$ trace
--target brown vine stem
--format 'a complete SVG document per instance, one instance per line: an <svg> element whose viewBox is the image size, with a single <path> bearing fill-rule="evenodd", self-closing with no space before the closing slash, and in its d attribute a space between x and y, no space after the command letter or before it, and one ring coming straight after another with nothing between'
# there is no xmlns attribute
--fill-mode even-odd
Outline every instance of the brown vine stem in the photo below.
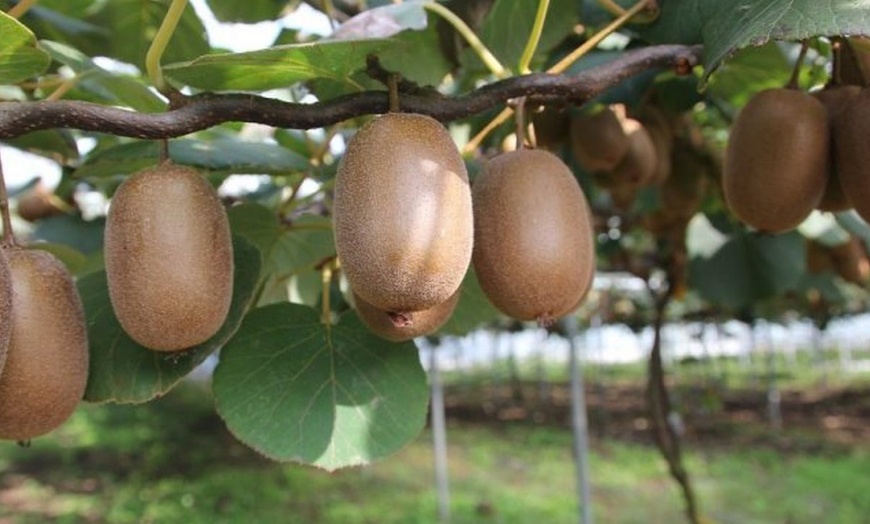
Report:
<svg viewBox="0 0 870 524"><path fill-rule="evenodd" d="M38 3L38 0L21 0L7 11L7 15L13 18L19 19L36 4Z"/></svg>
<svg viewBox="0 0 870 524"><path fill-rule="evenodd" d="M36 130L67 128L107 133L119 136L153 139L178 137L231 121L259 123L283 128L304 129L324 127L367 114L386 113L389 108L388 95L383 91L366 91L312 104L291 103L249 94L203 94L185 98L172 109L161 113L142 113L103 105L77 101L0 102L0 139L13 138ZM701 46L663 45L648 47L629 52L616 60L574 75L560 75L540 73L509 78L489 84L462 96L402 94L402 107L404 111L426 114L444 122L465 118L502 105L510 99L527 96L530 103L541 105L563 102L581 104L619 82L647 70L675 67L680 64L698 64L701 54Z"/></svg>
<svg viewBox="0 0 870 524"><path fill-rule="evenodd" d="M0 159L0 218L2 218L3 234L1 243L3 247L8 248L17 245L12 226L9 205L8 195L2 163L2 159Z"/></svg>

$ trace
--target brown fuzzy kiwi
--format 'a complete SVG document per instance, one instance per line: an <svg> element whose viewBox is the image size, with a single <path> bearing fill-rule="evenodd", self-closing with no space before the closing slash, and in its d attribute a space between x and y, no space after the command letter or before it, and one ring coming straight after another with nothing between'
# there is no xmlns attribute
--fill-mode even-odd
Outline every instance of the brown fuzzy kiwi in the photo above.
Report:
<svg viewBox="0 0 870 524"><path fill-rule="evenodd" d="M812 274L816 274L823 273L827 271L834 271L834 268L830 248L815 240L808 239L806 243L806 263L807 271Z"/></svg>
<svg viewBox="0 0 870 524"><path fill-rule="evenodd" d="M837 212L849 209L853 206L842 190L837 171L836 147L833 143L836 128L842 118L843 110L849 98L858 94L861 89L857 86L832 86L811 94L824 105L828 116L829 126L830 147L827 184L822 198L817 208L822 211Z"/></svg>
<svg viewBox="0 0 870 524"><path fill-rule="evenodd" d="M614 110L607 106L599 106L587 111L573 113L570 119L570 132L571 148L575 161L589 172L608 171L616 167L622 160L628 151L630 143L622 124L621 120Z"/></svg>
<svg viewBox="0 0 870 524"><path fill-rule="evenodd" d="M444 302L425 310L398 314L382 310L369 303L357 295L354 295L355 308L360 318L374 333L383 338L395 342L400 342L410 340L416 337L432 334L442 327L449 319L458 303L461 292L461 287Z"/></svg>
<svg viewBox="0 0 870 524"><path fill-rule="evenodd" d="M671 165L673 165L671 175L660 185L659 192L662 208L673 214L686 218L691 218L700 207L704 199L708 178L709 166L701 154L693 148L691 144L683 140L676 140L673 147Z"/></svg>
<svg viewBox="0 0 870 524"><path fill-rule="evenodd" d="M571 171L558 157L546 151L525 149L496 156L487 162L474 184L475 240L473 263L482 289L490 301L503 313L520 320L537 320L542 323L549 323L576 307L588 289L588 282L595 270L594 236L588 203Z"/></svg>
<svg viewBox="0 0 870 524"><path fill-rule="evenodd" d="M59 200L46 185L41 179L36 185L27 192L18 198L16 210L17 214L23 219L29 222L34 222L38 220L63 213L63 211L58 204Z"/></svg>
<svg viewBox="0 0 870 524"><path fill-rule="evenodd" d="M11 320L12 294L11 272L5 250L0 249L0 376L2 376L2 372L5 362L11 334L12 324Z"/></svg>
<svg viewBox="0 0 870 524"><path fill-rule="evenodd" d="M337 253L352 290L377 308L393 313L404 313L428 309L447 300L459 287L470 263L473 240L473 226L471 194L465 165L451 137L442 124L426 115L390 113L373 120L359 130L349 144L337 171L333 212Z"/></svg>
<svg viewBox="0 0 870 524"><path fill-rule="evenodd" d="M51 253L12 248L8 253L12 285L12 331L5 368L0 379L0 438L23 441L48 433L62 424L72 413L83 397L87 381L89 356L86 326L83 308L75 286L65 267Z"/></svg>
<svg viewBox="0 0 870 524"><path fill-rule="evenodd" d="M843 109L837 124L833 129L836 165L836 169L842 190L858 214L866 221L870 220L870 148L867 147L866 140L870 133L870 89L864 88L858 94L848 98L844 103Z"/></svg>
<svg viewBox="0 0 870 524"><path fill-rule="evenodd" d="M233 248L226 212L213 187L195 170L167 162L134 174L121 185L112 199L106 223L104 249L109 292L112 305L124 331L136 342L150 349L162 351L179 351L204 342L215 334L225 320L231 303L233 286Z"/></svg>
<svg viewBox="0 0 870 524"><path fill-rule="evenodd" d="M802 222L819 203L825 190L828 155L828 120L824 105L809 94L791 89L768 89L753 96L734 121L728 144L722 181L725 199L732 212L743 222L763 232L778 233L792 229Z"/></svg>
<svg viewBox="0 0 870 524"><path fill-rule="evenodd" d="M544 149L551 151L558 151L568 139L570 120L568 112L561 108L546 106L539 111L533 112L531 116L535 138L535 144L537 148Z"/></svg>
<svg viewBox="0 0 870 524"><path fill-rule="evenodd" d="M652 138L644 126L638 121L634 119L626 119L623 123L623 128L629 142L629 147L627 152L620 162L614 167L610 176L619 183L636 187L642 186L652 182L655 176L655 172L659 165L656 148Z"/></svg>

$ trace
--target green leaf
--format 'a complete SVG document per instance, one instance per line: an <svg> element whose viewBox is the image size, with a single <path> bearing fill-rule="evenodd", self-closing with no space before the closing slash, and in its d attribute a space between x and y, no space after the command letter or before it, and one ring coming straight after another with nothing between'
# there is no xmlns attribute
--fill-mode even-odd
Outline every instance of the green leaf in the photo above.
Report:
<svg viewBox="0 0 870 524"><path fill-rule="evenodd" d="M216 19L222 22L253 23L269 20L274 20L280 16L287 3L287 0L247 0L243 2L236 0L208 0L208 4Z"/></svg>
<svg viewBox="0 0 870 524"><path fill-rule="evenodd" d="M337 28L332 37L343 40L362 40L380 38L387 38L406 30L421 30L427 27L427 16L421 0L412 0L403 3L372 7L356 15Z"/></svg>
<svg viewBox="0 0 870 524"><path fill-rule="evenodd" d="M169 142L169 154L174 162L203 169L233 173L272 174L285 174L306 170L309 166L308 159L277 145L261 142L250 142L227 138L206 141L193 139L177 139ZM77 177L103 177L132 173L156 163L158 156L158 144L154 141L142 141L123 144L104 150L93 156L75 172Z"/></svg>
<svg viewBox="0 0 870 524"><path fill-rule="evenodd" d="M277 217L274 211L262 205L254 203L245 203L229 208L227 213L231 229L234 233L242 236L257 246L261 253L268 254L281 234L280 228Z"/></svg>
<svg viewBox="0 0 870 524"><path fill-rule="evenodd" d="M95 94L104 102L124 105L140 111L154 112L164 110L166 104L140 80L135 77L117 74L103 69L87 56L74 48L62 43L42 40L41 45L53 59L70 67L78 76L77 86L83 89Z"/></svg>
<svg viewBox="0 0 870 524"><path fill-rule="evenodd" d="M758 47L748 48L738 53L719 68L715 76L711 78L708 88L710 95L726 100L734 107L739 108L746 104L750 96L764 89L781 87L787 83L791 75L792 65L780 45L766 45Z"/></svg>
<svg viewBox="0 0 870 524"><path fill-rule="evenodd" d="M170 0L112 0L102 4L104 8L94 17L93 22L112 31L106 42L105 55L136 65L144 70L145 56L169 7ZM185 60L208 53L210 49L205 28L193 9L189 7L185 9L162 58L163 64Z"/></svg>
<svg viewBox="0 0 870 524"><path fill-rule="evenodd" d="M217 410L233 434L248 446L273 459L301 462L332 471L345 467L364 464L394 452L415 438L424 426L428 403L428 388L414 343L389 343L371 334L354 313L346 313L335 326L322 325L318 311L305 306L285 303L264 307L250 312L237 333L221 352L220 362L215 370L213 386Z"/></svg>
<svg viewBox="0 0 870 524"><path fill-rule="evenodd" d="M306 269L310 269L323 260L335 255L335 243L330 219L316 217L307 217L296 221L292 227L283 231L269 252L267 266L269 272L286 276Z"/></svg>
<svg viewBox="0 0 870 524"><path fill-rule="evenodd" d="M540 0L497 0L481 26L481 39L506 68L516 70L521 56L533 26L538 6ZM572 32L577 22L577 8L574 0L551 0L536 54L540 55L550 50Z"/></svg>
<svg viewBox="0 0 870 524"><path fill-rule="evenodd" d="M31 239L65 245L87 254L102 250L105 224L105 218L100 218L87 221L77 214L60 214L40 219L31 235Z"/></svg>
<svg viewBox="0 0 870 524"><path fill-rule="evenodd" d="M36 37L28 28L15 19L0 11L0 61L0 84L12 84L40 74L46 70L50 63L49 55L37 46Z"/></svg>
<svg viewBox="0 0 870 524"><path fill-rule="evenodd" d="M86 276L78 281L78 288L85 309L90 347L90 368L85 400L96 402L142 403L165 393L213 352L225 344L237 330L252 299L259 277L261 263L259 250L243 238L237 236L233 238L235 271L232 303L226 320L217 333L204 343L181 353L164 353L150 350L139 345L123 332L111 306L105 272L101 271Z"/></svg>
<svg viewBox="0 0 870 524"><path fill-rule="evenodd" d="M379 55L381 63L387 70L401 74L403 78L424 86L438 86L453 67L441 50L437 25L431 22L426 29L421 31L404 31L394 38L396 44Z"/></svg>
<svg viewBox="0 0 870 524"><path fill-rule="evenodd" d="M473 269L469 269L462 283L460 299L451 317L438 332L459 336L464 335L485 324L498 319L503 316L489 301L480 286Z"/></svg>
<svg viewBox="0 0 870 524"><path fill-rule="evenodd" d="M219 54L203 56L192 61L166 66L163 72L170 78L185 85L208 90L237 90L260 91L288 87L296 82L320 78L349 82L352 74L365 68L367 55L385 49L392 41L385 39L371 40L324 40L312 43L278 46L258 51L229 54Z"/></svg>
<svg viewBox="0 0 870 524"><path fill-rule="evenodd" d="M725 238L720 235L713 241L703 244L696 239L714 230L705 219L692 221L687 232L687 241L693 254L689 266L689 279L693 288L705 299L711 302L736 309L753 305L760 301L777 296L789 290L796 289L806 271L805 240L799 233L794 232L773 236L744 232Z"/></svg>
<svg viewBox="0 0 870 524"><path fill-rule="evenodd" d="M56 159L67 160L75 160L79 158L79 153L77 144L71 132L66 129L49 129L24 134L14 138L3 140L8 144L22 150Z"/></svg>
<svg viewBox="0 0 870 524"><path fill-rule="evenodd" d="M758 46L772 40L797 41L817 36L870 34L870 0L684 0L663 2L661 14L657 21L641 31L644 36L657 43L703 43L704 49L705 77L709 75L725 59L737 50L750 46Z"/></svg>

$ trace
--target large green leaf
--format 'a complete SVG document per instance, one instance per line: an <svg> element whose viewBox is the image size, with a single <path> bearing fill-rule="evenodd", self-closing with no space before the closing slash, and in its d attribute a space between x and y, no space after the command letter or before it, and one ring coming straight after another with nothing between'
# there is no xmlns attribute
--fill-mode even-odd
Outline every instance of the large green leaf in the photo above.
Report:
<svg viewBox="0 0 870 524"><path fill-rule="evenodd" d="M795 232L772 236L746 232L742 232L724 238L701 214L690 223L687 233L687 242L690 253L689 277L691 285L705 299L716 304L737 309L753 305L760 301L777 296L789 290L796 289L806 271L805 240L799 233Z"/></svg>
<svg viewBox="0 0 870 524"><path fill-rule="evenodd" d="M319 78L349 82L352 74L366 67L366 56L383 50L392 42L387 39L369 40L324 40L312 43L278 46L258 51L203 56L192 61L169 65L163 69L169 78L186 85L206 90L239 90L260 91L288 87L297 82Z"/></svg>
<svg viewBox="0 0 870 524"><path fill-rule="evenodd" d="M481 39L505 67L515 71L533 26L539 0L496 0L481 28ZM577 8L574 0L551 0L537 52L540 54L550 50L566 37L572 33L577 22ZM464 61L472 60L471 64L480 62L473 55L467 52L463 54Z"/></svg>
<svg viewBox="0 0 870 524"><path fill-rule="evenodd" d="M77 86L98 96L102 102L123 105L142 111L156 112L164 109L166 104L140 80L136 77L113 73L102 68L87 56L74 48L62 43L42 40L41 45L53 59L70 67L78 76Z"/></svg>
<svg viewBox="0 0 870 524"><path fill-rule="evenodd" d="M102 4L102 10L94 17L93 22L111 31L102 54L136 65L144 70L145 56L169 7L170 0L111 0ZM165 63L187 60L208 53L210 49L205 28L191 6L187 6L161 60Z"/></svg>
<svg viewBox="0 0 870 524"><path fill-rule="evenodd" d="M273 459L302 462L332 471L344 467L364 464L394 452L416 437L424 426L428 402L426 379L414 343L389 343L372 334L352 312L342 316L336 326L322 325L318 311L305 306L285 303L264 307L250 312L237 333L221 352L220 362L215 370L213 386L217 410L235 436L259 452Z"/></svg>
<svg viewBox="0 0 870 524"><path fill-rule="evenodd" d="M387 70L398 73L404 78L420 85L433 86L438 86L453 67L442 51L436 24L430 23L427 28L421 31L411 30L404 31L393 38L397 43L379 55L381 63Z"/></svg>
<svg viewBox="0 0 870 524"><path fill-rule="evenodd" d="M246 0L241 2L237 0L208 0L208 4L217 20L224 22L234 22L253 23L268 20L272 20L278 18L282 13L288 2L287 0Z"/></svg>
<svg viewBox="0 0 870 524"><path fill-rule="evenodd" d="M503 316L490 302L481 288L473 269L469 269L462 283L460 294L460 299L452 315L445 325L439 331L443 333L453 335L464 335L485 324L496 320Z"/></svg>
<svg viewBox="0 0 870 524"><path fill-rule="evenodd" d="M0 84L13 84L33 76L39 75L46 70L50 62L49 56L37 46L36 38L28 28L15 19L0 11L0 64Z"/></svg>
<svg viewBox="0 0 870 524"><path fill-rule="evenodd" d="M85 309L90 347L90 368L85 400L97 402L111 401L125 403L138 403L147 401L166 392L217 349L224 345L237 330L252 299L259 277L261 263L259 250L242 237L234 237L234 282L232 303L226 320L217 333L205 343L180 353L164 353L150 350L135 343L122 329L111 307L105 271L98 271L78 280L78 288Z"/></svg>
<svg viewBox="0 0 870 524"><path fill-rule="evenodd" d="M216 171L237 173L268 174L285 174L307 170L309 166L307 159L280 146L263 142L251 142L226 138L207 141L192 139L177 139L169 142L169 155L175 163ZM158 144L153 141L142 141L123 144L104 150L92 157L76 171L76 177L101 177L132 173L156 163L158 156Z"/></svg>
<svg viewBox="0 0 870 524"><path fill-rule="evenodd" d="M736 50L752 45L757 46L772 40L783 40L796 41L816 36L870 34L870 0L681 0L661 2L662 10L659 19L642 31L645 36L654 42L704 43L704 62L707 75Z"/></svg>

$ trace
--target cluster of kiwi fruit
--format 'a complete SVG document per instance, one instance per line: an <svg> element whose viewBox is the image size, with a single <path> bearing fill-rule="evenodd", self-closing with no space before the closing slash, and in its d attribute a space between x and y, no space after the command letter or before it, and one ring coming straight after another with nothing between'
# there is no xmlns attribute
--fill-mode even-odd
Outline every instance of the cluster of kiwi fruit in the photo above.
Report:
<svg viewBox="0 0 870 524"><path fill-rule="evenodd" d="M337 253L360 317L373 332L391 341L403 341L437 331L450 317L459 299L461 282L472 263L485 296L502 312L517 319L548 323L578 307L589 288L594 274L594 244L589 207L576 179L561 159L546 151L526 149L502 154L487 161L471 187L465 165L447 129L436 120L420 114L386 113L363 126L351 140L337 171L333 209Z"/></svg>
<svg viewBox="0 0 870 524"><path fill-rule="evenodd" d="M861 140L870 130L870 92L855 85L831 85L819 91L808 93L792 88L767 89L754 95L738 114L732 127L726 152L723 186L725 199L732 212L743 222L762 232L776 234L796 228L814 209L836 212L853 208L864 220L870 220L870 180L866 168L870 153Z"/></svg>
<svg viewBox="0 0 870 524"><path fill-rule="evenodd" d="M811 239L807 240L806 248L807 270L811 273L815 274L827 272L831 272L839 276L845 281L860 286L865 286L870 279L870 259L863 243L859 238L851 235L845 242L832 245L827 245L817 240Z"/></svg>

